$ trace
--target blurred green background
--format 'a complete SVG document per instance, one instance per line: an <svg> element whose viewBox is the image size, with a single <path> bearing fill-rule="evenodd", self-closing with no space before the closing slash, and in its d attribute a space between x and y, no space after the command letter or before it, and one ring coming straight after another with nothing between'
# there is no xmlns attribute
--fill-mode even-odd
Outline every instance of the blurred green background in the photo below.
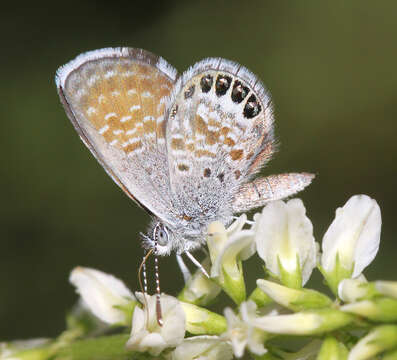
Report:
<svg viewBox="0 0 397 360"><path fill-rule="evenodd" d="M90 266L113 274L122 279L134 290L138 290L136 273L142 253L138 240L138 233L145 230L149 217L130 201L109 178L80 141L66 116L56 93L54 75L57 68L83 51L112 46L127 46L144 48L162 56L181 71L204 57L217 56L234 60L246 66L260 77L272 93L276 110L276 131L281 144L280 150L263 173L269 174L287 171L311 171L317 174L316 182L301 195L314 226L316 238L319 242L338 208L353 194L364 193L376 199L381 206L384 224L379 255L366 272L368 278L397 279L396 262L395 207L397 202L396 177L397 131L397 1L155 1L89 2L71 0L66 2L46 2L16 3L13 8L3 8L0 17L1 50L0 115L0 149L2 154L0 224L0 340L57 335L64 327L64 316L77 298L67 279L71 270L76 265ZM173 256L160 262L163 291L173 294L182 287L182 280ZM255 274L250 282L261 275L257 261L251 261L246 269L256 269L245 273Z"/></svg>

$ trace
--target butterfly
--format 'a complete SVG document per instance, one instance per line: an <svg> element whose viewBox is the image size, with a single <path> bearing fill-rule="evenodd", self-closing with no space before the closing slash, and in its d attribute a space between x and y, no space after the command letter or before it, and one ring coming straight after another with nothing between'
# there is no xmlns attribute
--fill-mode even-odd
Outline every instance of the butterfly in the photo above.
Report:
<svg viewBox="0 0 397 360"><path fill-rule="evenodd" d="M203 246L207 227L212 221L219 220L228 225L236 214L260 207L271 201L291 196L309 185L314 176L307 173L291 173L261 177L255 176L270 159L275 150L272 103L270 96L258 78L246 68L234 62L220 58L207 58L195 64L181 75L163 58L141 49L123 47L102 49L84 53L57 70L56 83L61 101L69 118L81 139L105 170L126 194L153 217L148 234L144 236L143 245L147 250L156 247L156 255L168 255L172 250L179 254L187 253Z"/></svg>

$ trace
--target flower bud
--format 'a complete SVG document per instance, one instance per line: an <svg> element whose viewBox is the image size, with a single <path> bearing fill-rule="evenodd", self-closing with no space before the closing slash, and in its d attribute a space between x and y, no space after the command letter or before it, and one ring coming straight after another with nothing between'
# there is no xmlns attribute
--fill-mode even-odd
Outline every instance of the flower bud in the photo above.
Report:
<svg viewBox="0 0 397 360"><path fill-rule="evenodd" d="M269 333L291 335L314 335L335 330L345 326L352 322L353 317L343 312L334 309L326 308L327 309L322 309L299 312L294 314L258 317L251 324Z"/></svg>
<svg viewBox="0 0 397 360"><path fill-rule="evenodd" d="M308 289L292 289L266 280L258 279L257 282L258 287L277 303L295 312L308 309L328 307L332 304L332 300L322 293Z"/></svg>
<svg viewBox="0 0 397 360"><path fill-rule="evenodd" d="M222 333L226 330L226 319L222 316L216 313L210 311L204 308L191 304L184 302L180 302L184 311L186 320L186 330L192 334L199 335L203 334L210 335L218 335Z"/></svg>
<svg viewBox="0 0 397 360"><path fill-rule="evenodd" d="M393 297L391 298L397 299L397 281L375 281L375 289L380 293L386 296Z"/></svg>
<svg viewBox="0 0 397 360"><path fill-rule="evenodd" d="M323 342L317 357L317 360L343 360L347 359L348 353L348 351L344 344L337 341L334 337L330 336L328 336Z"/></svg>
<svg viewBox="0 0 397 360"><path fill-rule="evenodd" d="M378 292L376 291L374 283L369 283L362 277L355 279L345 279L340 282L338 286L338 294L339 298L345 302L350 303L366 299L370 299L375 296Z"/></svg>
<svg viewBox="0 0 397 360"><path fill-rule="evenodd" d="M348 357L348 360L359 360L372 359L377 355L385 351L390 350L396 347L397 341L397 325L384 325L376 328L370 331L366 336L359 340L357 344L352 348Z"/></svg>
<svg viewBox="0 0 397 360"><path fill-rule="evenodd" d="M386 322L390 322L397 321L397 300L388 298L379 298L377 297L371 300L366 300L350 304L345 305L340 308L341 311L358 315L365 317L373 321Z"/></svg>
<svg viewBox="0 0 397 360"><path fill-rule="evenodd" d="M75 286L77 291L81 296L84 302L93 314L106 323L111 324L118 324L129 325L133 309L137 303L134 296L122 281L109 274L91 268L77 267L70 273L70 282Z"/></svg>

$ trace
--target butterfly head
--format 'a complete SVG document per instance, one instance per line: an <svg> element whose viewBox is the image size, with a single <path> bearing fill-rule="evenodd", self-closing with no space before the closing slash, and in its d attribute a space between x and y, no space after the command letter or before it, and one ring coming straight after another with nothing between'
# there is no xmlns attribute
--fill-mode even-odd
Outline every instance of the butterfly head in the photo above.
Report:
<svg viewBox="0 0 397 360"><path fill-rule="evenodd" d="M169 255L173 248L173 234L171 229L161 222L157 221L158 222L154 222L150 229L149 235L142 234L144 239L143 243L143 247L147 249L154 249L155 255Z"/></svg>

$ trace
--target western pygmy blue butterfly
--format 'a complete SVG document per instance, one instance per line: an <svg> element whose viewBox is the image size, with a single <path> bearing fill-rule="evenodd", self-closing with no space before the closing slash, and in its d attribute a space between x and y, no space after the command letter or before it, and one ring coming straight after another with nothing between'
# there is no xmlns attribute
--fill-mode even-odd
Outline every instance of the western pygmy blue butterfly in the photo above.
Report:
<svg viewBox="0 0 397 360"><path fill-rule="evenodd" d="M152 215L153 219L149 235L144 237L144 247L162 255L169 254L173 249L179 255L201 247L205 241L205 233L209 223L218 219L227 225L232 221L234 214L262 206L270 201L287 197L301 190L311 182L313 175L306 173L293 173L253 178L274 153L273 114L270 96L257 77L244 67L234 62L219 58L207 58L197 63L178 77L176 70L162 58L144 50L131 48L108 48L85 53L63 66L57 71L56 80L59 94L67 114L82 140L106 171L127 195Z"/></svg>

